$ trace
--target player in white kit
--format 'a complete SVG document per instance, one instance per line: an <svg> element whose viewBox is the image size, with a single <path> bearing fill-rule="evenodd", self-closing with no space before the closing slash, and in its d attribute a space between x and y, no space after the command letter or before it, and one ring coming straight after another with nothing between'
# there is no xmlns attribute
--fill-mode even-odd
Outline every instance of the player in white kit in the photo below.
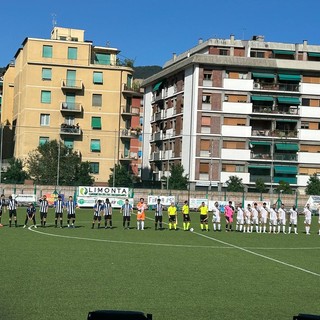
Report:
<svg viewBox="0 0 320 320"><path fill-rule="evenodd" d="M213 224L213 230L216 231L216 230L221 231L221 213L219 209L219 203L217 202L214 203L213 212L213 216L212 220Z"/></svg>
<svg viewBox="0 0 320 320"><path fill-rule="evenodd" d="M251 210L252 215L251 226L251 232L253 231L253 227L255 224L255 229L256 233L257 233L261 232L259 230L259 213L258 209L259 210L257 206L257 203L254 203L254 205Z"/></svg>
<svg viewBox="0 0 320 320"><path fill-rule="evenodd" d="M267 207L266 202L264 202L262 207L260 209L260 221L261 225L260 228L260 232L266 233L267 231L266 232L267 221L269 210Z"/></svg>
<svg viewBox="0 0 320 320"><path fill-rule="evenodd" d="M280 233L281 229L281 225L282 227L282 231L285 235L286 233L286 213L283 202L278 210L278 233Z"/></svg>
<svg viewBox="0 0 320 320"><path fill-rule="evenodd" d="M236 209L237 210L236 221L236 231L238 231L242 232L243 228L244 220L244 213L241 207L241 204L239 204Z"/></svg>
<svg viewBox="0 0 320 320"><path fill-rule="evenodd" d="M270 208L269 217L269 233L273 233L272 232L275 234L276 233L276 229L278 217L277 209L276 208L276 204L272 204L274 205Z"/></svg>
<svg viewBox="0 0 320 320"><path fill-rule="evenodd" d="M306 207L305 207L303 212L305 216L305 220L304 220L306 235L310 235L311 218L311 216L310 205L308 204L307 203Z"/></svg>
<svg viewBox="0 0 320 320"><path fill-rule="evenodd" d="M293 206L289 211L290 215L289 219L289 223L288 234L292 233L291 232L292 226L294 227L294 233L297 234L298 234L297 229L298 214L297 210L295 206Z"/></svg>
<svg viewBox="0 0 320 320"><path fill-rule="evenodd" d="M250 233L251 231L251 206L252 205L248 204L246 209L245 210L245 219L244 232L243 230L244 234L246 232Z"/></svg>

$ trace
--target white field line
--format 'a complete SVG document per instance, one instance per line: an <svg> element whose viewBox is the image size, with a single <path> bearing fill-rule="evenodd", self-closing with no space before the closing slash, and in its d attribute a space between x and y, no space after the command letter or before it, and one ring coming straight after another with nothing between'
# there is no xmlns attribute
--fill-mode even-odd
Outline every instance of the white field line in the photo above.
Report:
<svg viewBox="0 0 320 320"><path fill-rule="evenodd" d="M294 265L284 262L280 260L269 257L252 251L247 249L246 248L235 245L232 244L212 237L207 236L207 235L196 232L192 232L195 234L199 236L203 237L212 241L215 241L222 244L227 245L234 248L245 252L271 261L275 262L300 271L319 277L320 277L320 274L311 271Z"/></svg>

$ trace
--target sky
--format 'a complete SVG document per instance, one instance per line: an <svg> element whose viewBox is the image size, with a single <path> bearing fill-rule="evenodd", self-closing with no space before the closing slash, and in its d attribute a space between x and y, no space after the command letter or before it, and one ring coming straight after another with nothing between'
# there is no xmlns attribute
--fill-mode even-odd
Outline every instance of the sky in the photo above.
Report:
<svg viewBox="0 0 320 320"><path fill-rule="evenodd" d="M119 59L134 59L134 66L162 65L171 58L173 53L179 54L195 46L200 38L204 40L212 38L229 38L232 33L236 39L246 40L251 39L253 35L264 35L266 41L295 43L300 43L304 40L308 40L308 44L320 44L320 21L319 17L320 7L320 0L270 0L266 1L256 0L160 0L127 0L121 1L99 0L84 1L56 0L52 1L42 0L21 0L9 1L1 0L1 21L2 29L0 37L0 66L5 67L12 59L26 37L35 38L49 38L55 20L57 26L85 30L85 40L91 40L94 45L105 46L107 42L112 47L120 50Z"/></svg>

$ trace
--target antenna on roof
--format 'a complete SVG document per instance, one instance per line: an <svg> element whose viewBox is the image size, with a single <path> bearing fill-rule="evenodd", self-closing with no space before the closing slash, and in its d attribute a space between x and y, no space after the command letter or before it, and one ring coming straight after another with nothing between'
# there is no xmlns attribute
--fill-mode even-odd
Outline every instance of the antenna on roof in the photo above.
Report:
<svg viewBox="0 0 320 320"><path fill-rule="evenodd" d="M53 28L57 25L56 14L54 13L51 14L52 18L52 26Z"/></svg>

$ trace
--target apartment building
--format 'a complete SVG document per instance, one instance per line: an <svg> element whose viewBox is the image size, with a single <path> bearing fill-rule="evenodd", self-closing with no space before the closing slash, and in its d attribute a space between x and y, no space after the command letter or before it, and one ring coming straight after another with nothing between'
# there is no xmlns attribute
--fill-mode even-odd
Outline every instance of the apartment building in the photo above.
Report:
<svg viewBox="0 0 320 320"><path fill-rule="evenodd" d="M243 183L249 188L254 186L256 179L262 179L271 189L283 180L289 183L295 188L305 187L310 175L320 172L320 45L309 45L306 40L299 44L266 42L263 36L254 36L250 41L236 40L233 35L228 39L210 39L206 41L199 40L198 45L166 62L162 71L144 81L144 116L145 122L143 152L143 167L148 167L150 175L146 174L143 178L158 180L168 175L171 163L181 163L189 177L191 189L223 187L230 176L235 175L243 179Z"/></svg>
<svg viewBox="0 0 320 320"><path fill-rule="evenodd" d="M116 163L121 163L129 168L132 159L138 158L138 150L131 152L131 145L134 140L138 141L139 133L131 129L131 123L132 117L140 118L140 107L132 107L132 99L140 94L133 86L133 69L120 63L118 57L120 50L106 46L96 46L91 42L85 40L84 30L54 27L51 33L50 39L27 38L23 41L22 46L16 53L14 65L8 66L4 79L4 101L1 122L9 124L14 133L14 158L25 158L30 151L50 140L56 139L81 155L83 161L89 161L96 183L106 183L109 178L110 170Z"/></svg>

